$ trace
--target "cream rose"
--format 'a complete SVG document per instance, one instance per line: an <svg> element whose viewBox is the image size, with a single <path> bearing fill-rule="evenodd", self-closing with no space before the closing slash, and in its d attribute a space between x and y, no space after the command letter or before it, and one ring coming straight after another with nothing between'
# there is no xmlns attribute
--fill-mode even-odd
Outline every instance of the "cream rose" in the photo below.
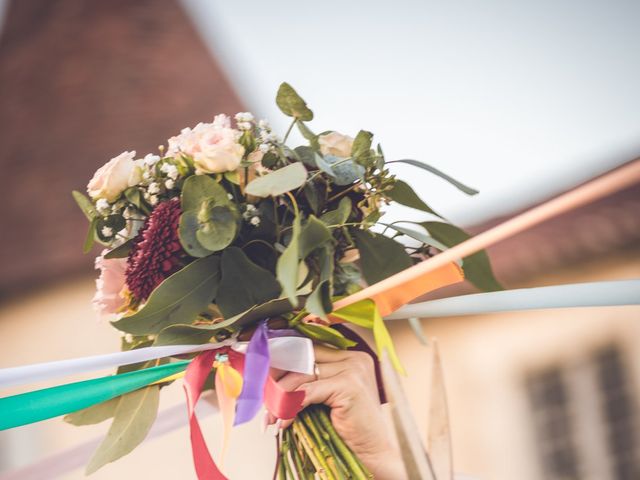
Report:
<svg viewBox="0 0 640 480"><path fill-rule="evenodd" d="M323 155L331 155L342 158L346 158L350 157L354 139L352 137L336 132L331 132L331 133L320 135L318 139L320 150Z"/></svg>
<svg viewBox="0 0 640 480"><path fill-rule="evenodd" d="M97 170L87 186L87 191L90 197L95 200L102 198L110 202L114 202L125 189L138 183L139 181L139 168L134 159L137 152L133 151L131 152L124 152L111 160Z"/></svg>
<svg viewBox="0 0 640 480"><path fill-rule="evenodd" d="M201 133L196 150L193 154L194 161L196 168L196 174L200 174L219 173L236 170L239 166L245 151L244 147L237 142L239 135L238 131L231 128L214 126Z"/></svg>

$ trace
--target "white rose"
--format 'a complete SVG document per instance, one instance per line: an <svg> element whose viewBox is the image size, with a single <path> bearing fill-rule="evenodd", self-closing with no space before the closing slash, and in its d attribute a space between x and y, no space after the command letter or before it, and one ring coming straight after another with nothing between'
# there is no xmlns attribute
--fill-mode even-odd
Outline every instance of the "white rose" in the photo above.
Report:
<svg viewBox="0 0 640 480"><path fill-rule="evenodd" d="M351 152L354 139L352 137L336 132L331 132L331 133L320 135L318 139L320 150L323 155L331 155L342 158L347 158L351 156Z"/></svg>
<svg viewBox="0 0 640 480"><path fill-rule="evenodd" d="M200 174L219 173L236 170L239 166L245 151L244 147L236 142L239 136L239 132L233 129L224 127L220 128L216 127L212 127L201 133L196 150L193 154L194 161L196 168L196 174Z"/></svg>
<svg viewBox="0 0 640 480"><path fill-rule="evenodd" d="M87 190L90 197L95 200L102 198L110 202L114 202L125 189L138 183L139 181L139 168L134 159L137 152L133 151L131 152L125 152L114 158L97 170L87 186Z"/></svg>

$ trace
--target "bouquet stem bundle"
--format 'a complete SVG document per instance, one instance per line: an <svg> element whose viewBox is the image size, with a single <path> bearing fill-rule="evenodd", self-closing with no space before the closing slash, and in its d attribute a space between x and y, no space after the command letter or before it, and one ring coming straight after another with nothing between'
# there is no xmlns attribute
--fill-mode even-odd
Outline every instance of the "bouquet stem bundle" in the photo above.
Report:
<svg viewBox="0 0 640 480"><path fill-rule="evenodd" d="M373 477L340 437L334 428L328 413L328 408L322 405L313 405L303 410L296 418L290 427L280 432L277 476L278 480L303 480L319 478L323 480L335 480L350 479L365 480Z"/></svg>

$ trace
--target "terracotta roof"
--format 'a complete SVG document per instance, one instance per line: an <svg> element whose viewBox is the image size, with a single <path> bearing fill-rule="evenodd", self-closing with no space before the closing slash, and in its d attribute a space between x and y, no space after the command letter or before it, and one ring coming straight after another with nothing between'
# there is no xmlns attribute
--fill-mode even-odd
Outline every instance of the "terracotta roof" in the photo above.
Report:
<svg viewBox="0 0 640 480"><path fill-rule="evenodd" d="M216 112L234 113L243 109L241 103L217 64L203 44L177 1L167 0L31 0L11 2L0 37L0 126L0 161L2 184L0 208L0 297L11 292L92 268L92 258L80 253L87 222L77 209L70 195L72 189L83 189L96 168L124 150L137 150L139 154L156 151L158 145L182 128L213 117Z"/></svg>

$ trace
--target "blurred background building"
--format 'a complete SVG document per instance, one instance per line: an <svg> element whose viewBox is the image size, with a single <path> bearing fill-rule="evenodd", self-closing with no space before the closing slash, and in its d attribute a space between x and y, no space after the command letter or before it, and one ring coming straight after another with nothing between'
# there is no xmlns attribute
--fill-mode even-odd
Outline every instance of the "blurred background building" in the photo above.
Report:
<svg viewBox="0 0 640 480"><path fill-rule="evenodd" d="M93 287L92 256L80 253L87 223L71 199L70 190L82 189L97 167L124 150L151 152L182 128L214 116L249 109L283 126L272 99L280 81L292 82L316 112L317 131L331 128L353 134L361 127L376 131L388 157L424 159L481 190L480 196L465 198L438 180L412 172L411 183L438 211L478 232L522 210L633 159L640 155L640 99L635 80L640 72L639 5L634 2L482 2L327 2L313 8L294 2L222 2L202 0L109 0L3 0L0 4L0 193L0 367L115 351L120 343L116 332L90 309ZM640 328L638 307L538 311L429 320L422 323L428 336L438 338L444 361L453 433L456 469L485 480L640 479ZM490 248L497 276L510 288L638 277L640 272L640 184ZM55 419L0 433L0 475L104 433L108 425L75 428ZM134 453L96 473L92 478L192 478L192 468L186 427L142 445ZM232 478L269 478L275 442L254 423L237 429L228 464ZM428 355L405 324L390 325L409 375L404 383L419 427L426 432L428 407L424 365ZM161 409L183 403L181 387L174 385L163 396ZM205 419L207 437L214 452L219 444L218 419ZM465 293L469 288L455 288L436 295ZM80 468L63 478L84 478Z"/></svg>

